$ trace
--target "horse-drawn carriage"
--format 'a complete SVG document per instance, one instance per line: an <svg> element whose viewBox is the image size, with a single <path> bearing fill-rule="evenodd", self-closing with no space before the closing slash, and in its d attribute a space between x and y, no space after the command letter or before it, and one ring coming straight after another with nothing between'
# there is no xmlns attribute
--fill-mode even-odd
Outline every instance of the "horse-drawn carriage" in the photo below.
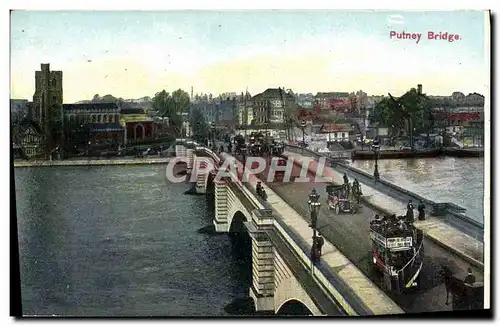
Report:
<svg viewBox="0 0 500 326"><path fill-rule="evenodd" d="M345 185L335 185L331 184L326 186L328 208L331 210L335 210L336 214L340 214L341 212L345 212L355 214L357 210L357 206L355 202L350 198L349 193L349 188Z"/></svg>
<svg viewBox="0 0 500 326"><path fill-rule="evenodd" d="M274 156L279 156L283 154L284 150L284 144L280 142L274 141L273 141L270 146L271 148L271 155Z"/></svg>
<svg viewBox="0 0 500 326"><path fill-rule="evenodd" d="M478 310L484 308L484 282L475 282L471 284L467 283L453 275L452 271L447 267L444 266L440 274L443 277L446 291L446 305L448 305L451 298L452 308L454 310Z"/></svg>
<svg viewBox="0 0 500 326"><path fill-rule="evenodd" d="M246 152L247 146L245 140L245 138L241 135L236 135L234 138L235 153L239 155L243 155L244 153L242 152Z"/></svg>

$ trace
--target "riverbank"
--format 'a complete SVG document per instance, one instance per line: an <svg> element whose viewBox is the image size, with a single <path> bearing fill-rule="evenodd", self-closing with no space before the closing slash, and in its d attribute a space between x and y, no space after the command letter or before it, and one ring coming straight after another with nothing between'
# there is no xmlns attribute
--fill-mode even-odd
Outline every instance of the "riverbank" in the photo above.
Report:
<svg viewBox="0 0 500 326"><path fill-rule="evenodd" d="M443 149L444 155L452 157L484 157L484 148L445 148Z"/></svg>
<svg viewBox="0 0 500 326"><path fill-rule="evenodd" d="M134 158L112 159L90 159L68 160L60 160L62 161L55 160L51 161L41 160L25 161L27 160L18 161L14 161L14 167L39 167L62 166L94 166L117 165L133 165L156 164L163 164L168 163L174 158L170 157L161 157L159 158Z"/></svg>
<svg viewBox="0 0 500 326"><path fill-rule="evenodd" d="M378 155L378 159L398 159L421 158L428 158L437 157L443 155L453 157L484 157L484 148L444 148L442 149L420 150L411 151L407 150L381 150ZM352 152L352 157L356 160L374 160L374 155L373 151L365 150L356 150Z"/></svg>

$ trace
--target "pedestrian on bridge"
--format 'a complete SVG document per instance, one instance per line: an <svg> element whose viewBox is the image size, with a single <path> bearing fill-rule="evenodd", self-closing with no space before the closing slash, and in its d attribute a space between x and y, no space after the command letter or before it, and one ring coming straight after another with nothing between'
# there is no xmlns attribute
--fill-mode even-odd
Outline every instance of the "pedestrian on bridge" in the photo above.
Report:
<svg viewBox="0 0 500 326"><path fill-rule="evenodd" d="M418 209L419 214L418 215L418 219L421 221L425 220L425 206L422 200L421 200L419 204L417 209Z"/></svg>
<svg viewBox="0 0 500 326"><path fill-rule="evenodd" d="M407 212L406 217L409 222L413 223L414 221L414 211L413 213L414 208L413 204L411 199L410 199L407 206Z"/></svg>
<svg viewBox="0 0 500 326"><path fill-rule="evenodd" d="M465 283L471 285L472 285L476 282L476 278L475 277L472 273L472 269L470 268L468 268L468 275L465 277L464 282Z"/></svg>
<svg viewBox="0 0 500 326"><path fill-rule="evenodd" d="M262 188L261 192L261 196L264 201L267 201L267 194L264 188Z"/></svg>
<svg viewBox="0 0 500 326"><path fill-rule="evenodd" d="M349 184L349 180L346 173L345 172L343 176L344 184Z"/></svg>
<svg viewBox="0 0 500 326"><path fill-rule="evenodd" d="M257 195L262 196L262 192L263 188L261 183L260 181L258 182L257 183L256 189Z"/></svg>
<svg viewBox="0 0 500 326"><path fill-rule="evenodd" d="M319 257L317 258L320 258L322 254L322 248L324 244L324 239L320 233L318 231L317 238L317 243L318 253Z"/></svg>
<svg viewBox="0 0 500 326"><path fill-rule="evenodd" d="M314 264L315 264L319 261L320 257L320 253L318 243L318 236L313 235L313 243L311 249L311 259L313 263Z"/></svg>

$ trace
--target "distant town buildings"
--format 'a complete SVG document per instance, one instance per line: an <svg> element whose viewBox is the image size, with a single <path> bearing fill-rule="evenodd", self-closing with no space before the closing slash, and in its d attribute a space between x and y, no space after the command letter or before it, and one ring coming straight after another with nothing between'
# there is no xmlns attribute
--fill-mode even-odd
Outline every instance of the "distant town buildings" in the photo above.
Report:
<svg viewBox="0 0 500 326"><path fill-rule="evenodd" d="M117 103L113 102L103 103L100 102L96 103L89 103L67 104L63 104L63 109L65 121L69 125L92 123L118 123L120 118L120 109Z"/></svg>
<svg viewBox="0 0 500 326"><path fill-rule="evenodd" d="M251 126L253 120L252 97L248 91L244 94L242 91L241 95L237 101L236 105L237 123L239 127L246 128Z"/></svg>
<svg viewBox="0 0 500 326"><path fill-rule="evenodd" d="M253 121L254 125L275 124L279 124L284 123L287 116L290 111L295 109L295 97L291 94L280 88L270 88L252 97Z"/></svg>
<svg viewBox="0 0 500 326"><path fill-rule="evenodd" d="M312 93L308 93L306 94L297 94L296 98L297 104L300 107L306 109L312 109L314 108L315 100L314 96Z"/></svg>
<svg viewBox="0 0 500 326"><path fill-rule="evenodd" d="M170 135L171 131L168 119L160 119L153 108L151 98L147 97L136 100L125 100L108 95L101 97L96 94L92 100L71 104L63 104L63 71L50 71L50 64L41 64L41 69L35 72L35 90L32 103L25 99L11 99L10 103L13 128L14 148L23 148L27 157L50 156L62 146L68 146L67 141L80 135L78 140L74 140L72 146L102 147L138 144ZM300 121L305 120L308 132L328 141L346 141L354 134L366 134L370 125L368 119L370 112L386 96L380 95L369 95L361 90L353 92L332 92L304 93L295 94L292 90L279 87L267 89L253 96L248 92L229 92L214 96L210 94L194 94L191 89L191 110L199 109L207 122L232 129L275 128L285 130L290 135L300 130ZM433 118L443 131L457 137L481 137L484 133L484 96L478 93L464 94L458 91L446 96L427 95L436 105L432 108ZM184 130L189 129L187 116L182 116ZM423 88L420 83L415 89L423 95Z"/></svg>

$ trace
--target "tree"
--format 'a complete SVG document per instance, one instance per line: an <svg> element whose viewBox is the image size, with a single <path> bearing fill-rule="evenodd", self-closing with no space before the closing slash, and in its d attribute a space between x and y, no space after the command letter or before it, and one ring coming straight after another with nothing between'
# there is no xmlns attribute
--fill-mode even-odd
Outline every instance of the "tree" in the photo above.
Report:
<svg viewBox="0 0 500 326"><path fill-rule="evenodd" d="M413 88L398 99L389 98L385 98L376 105L371 115L371 120L387 126L391 127L393 135L399 135L402 130L409 134L410 124L416 133L424 132L428 132L433 128L434 120L431 114L431 109L434 103L424 94L420 94Z"/></svg>
<svg viewBox="0 0 500 326"><path fill-rule="evenodd" d="M178 114L187 113L190 103L190 99L189 94L181 89L177 89L179 90L174 91L171 96L174 106L175 112Z"/></svg>
<svg viewBox="0 0 500 326"><path fill-rule="evenodd" d="M209 127L201 111L197 108L193 108L191 111L190 118L190 123L192 130L192 138L200 142L204 142L206 138L208 138L210 134L209 133Z"/></svg>
<svg viewBox="0 0 500 326"><path fill-rule="evenodd" d="M181 130L182 125L181 118L176 111L174 102L172 97L169 93L164 90L160 92L156 93L152 100L153 104L153 108L157 111L159 116L163 118L167 117L169 119L169 123L174 129Z"/></svg>

